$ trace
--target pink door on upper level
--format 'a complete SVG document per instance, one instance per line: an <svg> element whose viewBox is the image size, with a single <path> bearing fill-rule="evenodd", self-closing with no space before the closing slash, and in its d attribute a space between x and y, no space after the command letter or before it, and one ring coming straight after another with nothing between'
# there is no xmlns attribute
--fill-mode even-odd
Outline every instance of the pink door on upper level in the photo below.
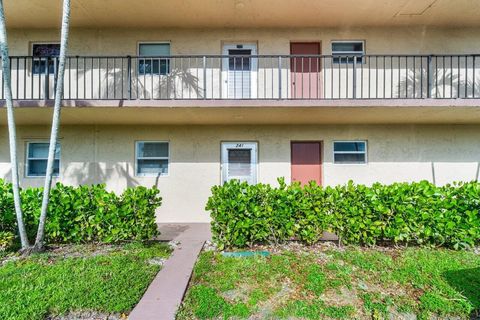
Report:
<svg viewBox="0 0 480 320"><path fill-rule="evenodd" d="M291 176L292 182L299 181L303 186L312 180L317 182L321 186L322 176L321 141L308 141L306 142L291 142Z"/></svg>
<svg viewBox="0 0 480 320"><path fill-rule="evenodd" d="M321 68L321 62L319 57L312 57L312 55L316 56L321 54L320 43L318 42L292 42L290 45L290 49L291 55L299 55L290 58L291 88L291 98L298 99L317 99L321 97L322 89L321 78L320 74Z"/></svg>

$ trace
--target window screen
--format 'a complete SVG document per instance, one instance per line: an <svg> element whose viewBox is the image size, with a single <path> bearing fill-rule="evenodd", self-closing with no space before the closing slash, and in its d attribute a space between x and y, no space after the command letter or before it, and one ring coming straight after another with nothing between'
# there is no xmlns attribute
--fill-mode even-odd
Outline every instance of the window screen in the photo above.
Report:
<svg viewBox="0 0 480 320"><path fill-rule="evenodd" d="M251 149L228 149L228 176L251 176Z"/></svg>

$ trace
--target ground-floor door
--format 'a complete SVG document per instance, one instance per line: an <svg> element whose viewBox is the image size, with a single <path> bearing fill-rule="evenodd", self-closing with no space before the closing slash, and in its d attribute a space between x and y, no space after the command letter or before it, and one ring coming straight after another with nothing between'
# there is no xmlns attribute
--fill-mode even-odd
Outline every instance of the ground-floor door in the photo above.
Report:
<svg viewBox="0 0 480 320"><path fill-rule="evenodd" d="M291 179L293 183L297 181L304 185L313 180L320 185L322 180L322 159L321 155L322 143L319 141L295 141L291 143Z"/></svg>

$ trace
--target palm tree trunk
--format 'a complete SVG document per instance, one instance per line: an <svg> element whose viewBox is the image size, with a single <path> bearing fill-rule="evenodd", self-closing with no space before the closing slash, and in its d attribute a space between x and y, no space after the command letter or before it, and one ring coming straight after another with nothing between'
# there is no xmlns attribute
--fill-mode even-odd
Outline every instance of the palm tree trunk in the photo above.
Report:
<svg viewBox="0 0 480 320"><path fill-rule="evenodd" d="M10 72L10 61L9 57L7 36L6 29L6 24L4 12L3 1L0 0L0 45L2 65L4 84L5 98L7 110L7 115L9 138L10 156L13 192L14 198L14 204L18 228L21 244L23 250L29 248L29 243L23 219L23 214L21 204L19 185L18 164L17 160L16 129L16 125L14 116L12 96Z"/></svg>
<svg viewBox="0 0 480 320"><path fill-rule="evenodd" d="M53 170L55 158L55 152L60 122L61 105L62 101L64 82L65 65L67 52L69 31L70 11L70 0L64 0L63 5L63 12L61 32L61 38L59 62L56 86L55 94L54 107L50 140L45 181L43 195L40 217L36 238L33 251L42 251L44 248L44 243L45 225L48 208L49 198L51 186Z"/></svg>

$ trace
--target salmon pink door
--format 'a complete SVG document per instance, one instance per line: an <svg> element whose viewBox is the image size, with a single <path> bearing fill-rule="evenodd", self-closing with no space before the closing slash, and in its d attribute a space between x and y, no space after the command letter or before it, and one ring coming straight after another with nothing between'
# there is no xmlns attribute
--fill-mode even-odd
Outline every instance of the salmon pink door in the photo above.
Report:
<svg viewBox="0 0 480 320"><path fill-rule="evenodd" d="M291 178L293 183L297 181L304 185L311 181L316 181L320 186L322 178L322 170L321 147L321 142L291 142Z"/></svg>
<svg viewBox="0 0 480 320"><path fill-rule="evenodd" d="M317 99L321 97L322 89L321 78L320 74L321 68L321 62L318 56L321 54L320 43L318 42L291 42L290 47L292 56L290 60L291 86L291 97L295 99Z"/></svg>

